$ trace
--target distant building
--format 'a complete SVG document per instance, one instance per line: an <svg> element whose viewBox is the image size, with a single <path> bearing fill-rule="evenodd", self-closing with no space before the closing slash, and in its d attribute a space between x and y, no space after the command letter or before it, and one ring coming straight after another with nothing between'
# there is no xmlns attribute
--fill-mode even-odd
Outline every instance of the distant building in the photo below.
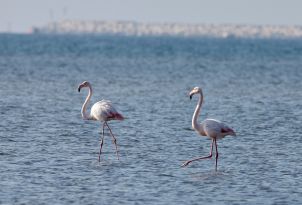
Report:
<svg viewBox="0 0 302 205"><path fill-rule="evenodd" d="M218 25L208 24L189 24L167 23L142 23L127 21L81 21L65 20L63 21L50 23L42 27L32 27L32 33L42 33L65 34L69 33L72 34L106 34L115 35L138 36L196 36L213 37L228 38L232 37L249 38L302 38L302 26L272 26L248 25L222 24Z"/></svg>

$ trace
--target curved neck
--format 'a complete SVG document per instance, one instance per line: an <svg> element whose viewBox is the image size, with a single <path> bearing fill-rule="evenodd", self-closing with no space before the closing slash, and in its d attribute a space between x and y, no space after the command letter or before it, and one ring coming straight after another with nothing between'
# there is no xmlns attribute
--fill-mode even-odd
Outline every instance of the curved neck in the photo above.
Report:
<svg viewBox="0 0 302 205"><path fill-rule="evenodd" d="M89 114L88 116L86 112L87 106L88 104L92 95L92 89L91 85L88 85L89 91L88 96L87 96L85 101L83 105L82 106L81 110L82 118L86 120L90 119L89 118Z"/></svg>
<svg viewBox="0 0 302 205"><path fill-rule="evenodd" d="M195 129L199 127L199 125L197 121L198 117L200 113L201 107L203 100L203 95L204 94L200 93L199 101L198 102L193 115L192 120L192 127Z"/></svg>

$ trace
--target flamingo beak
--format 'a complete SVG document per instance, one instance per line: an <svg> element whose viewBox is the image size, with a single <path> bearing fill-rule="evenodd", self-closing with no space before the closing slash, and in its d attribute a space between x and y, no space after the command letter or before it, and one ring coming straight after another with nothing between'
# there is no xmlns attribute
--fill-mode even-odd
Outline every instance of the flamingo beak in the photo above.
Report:
<svg viewBox="0 0 302 205"><path fill-rule="evenodd" d="M192 91L189 93L190 100L192 100L192 98L195 93Z"/></svg>
<svg viewBox="0 0 302 205"><path fill-rule="evenodd" d="M79 85L78 90L79 93L82 87L82 85Z"/></svg>

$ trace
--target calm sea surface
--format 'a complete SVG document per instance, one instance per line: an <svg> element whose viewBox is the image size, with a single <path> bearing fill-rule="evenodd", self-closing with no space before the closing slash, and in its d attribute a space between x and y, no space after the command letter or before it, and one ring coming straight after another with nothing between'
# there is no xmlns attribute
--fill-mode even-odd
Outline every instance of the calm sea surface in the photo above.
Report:
<svg viewBox="0 0 302 205"><path fill-rule="evenodd" d="M266 40L150 37L136 38L132 37L25 35L1 34L0 42L0 204L225 204L301 204L302 198L302 40ZM195 85L203 88L205 100L199 120L215 118L225 122L237 132L237 137L227 137L218 142L219 153L218 172L214 171L215 159L198 161L185 168L179 167L184 161L194 157L208 155L211 141L191 130L191 118L197 102L196 96L190 101L187 94ZM85 80L90 81L94 91L91 104L102 99L111 100L115 106L127 119L121 122L115 121L109 123L117 139L120 151L120 162L116 159L114 146L110 137L105 137L104 152L98 164L98 156L101 125L97 122L81 120L80 110L88 91L77 92L77 85Z"/></svg>

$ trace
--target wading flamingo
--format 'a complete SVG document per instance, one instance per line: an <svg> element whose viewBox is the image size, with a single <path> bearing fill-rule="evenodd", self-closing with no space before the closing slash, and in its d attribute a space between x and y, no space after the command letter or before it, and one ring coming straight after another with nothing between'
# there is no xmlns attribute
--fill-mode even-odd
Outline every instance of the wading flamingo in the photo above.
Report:
<svg viewBox="0 0 302 205"><path fill-rule="evenodd" d="M217 120L213 119L208 119L204 120L200 125L197 121L200 111L203 100L203 96L202 89L198 87L195 87L189 94L191 100L194 94L200 94L198 103L194 112L192 119L192 125L193 129L203 136L206 136L212 139L210 154L207 156L195 158L187 161L183 164L182 163L182 167L184 167L190 164L191 162L204 159L211 158L213 149L213 144L215 144L216 154L216 163L215 170L217 171L218 152L217 145L217 140L223 138L228 135L235 136L236 136L236 133L229 127L223 123Z"/></svg>
<svg viewBox="0 0 302 205"><path fill-rule="evenodd" d="M108 128L113 139L113 143L115 144L117 159L119 159L118 150L116 142L116 139L113 134L107 122L107 121L114 120L123 120L124 118L121 114L117 112L115 108L112 105L110 101L104 100L97 102L91 107L91 111L89 116L86 112L87 106L89 102L92 95L92 88L90 83L86 81L85 81L78 86L78 90L80 93L81 88L87 87L89 88L89 92L83 105L82 106L81 110L82 118L85 120L93 120L102 122L102 139L101 137L99 156L98 158L100 163L100 157L104 139L104 130L106 125Z"/></svg>

